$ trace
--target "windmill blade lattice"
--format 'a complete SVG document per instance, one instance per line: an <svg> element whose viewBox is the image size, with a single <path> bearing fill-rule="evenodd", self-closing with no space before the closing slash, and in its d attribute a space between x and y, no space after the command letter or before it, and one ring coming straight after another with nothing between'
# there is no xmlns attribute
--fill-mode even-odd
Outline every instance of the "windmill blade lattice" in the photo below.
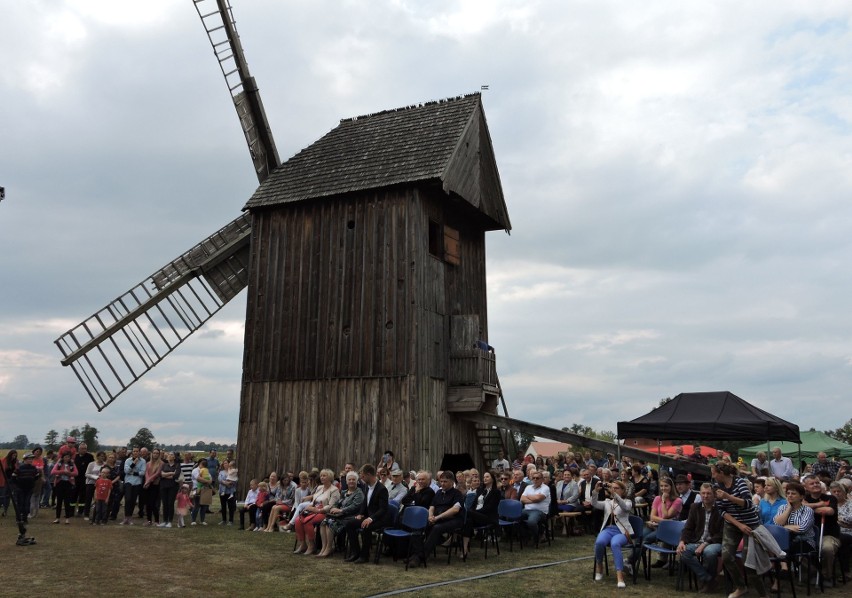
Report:
<svg viewBox="0 0 852 598"><path fill-rule="evenodd" d="M99 411L108 405L198 329L246 286L249 257L250 215L244 214L202 241L54 341L63 356L62 365L71 367Z"/></svg>

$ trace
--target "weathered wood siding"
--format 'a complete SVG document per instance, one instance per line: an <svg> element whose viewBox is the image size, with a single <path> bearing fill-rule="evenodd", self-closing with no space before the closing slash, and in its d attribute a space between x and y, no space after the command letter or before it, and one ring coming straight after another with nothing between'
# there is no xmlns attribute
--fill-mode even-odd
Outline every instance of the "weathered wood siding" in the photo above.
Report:
<svg viewBox="0 0 852 598"><path fill-rule="evenodd" d="M446 386L442 380L410 377L388 377L248 383L244 385L239 424L240 467L251 477L267 474L274 469L298 469L327 466L338 471L347 461L375 463L385 449L393 450L399 462L409 469L427 468L433 471L438 467L444 454L467 452L478 460L478 447L472 425L449 414L446 408Z"/></svg>
<svg viewBox="0 0 852 598"><path fill-rule="evenodd" d="M473 425L448 414L446 403L452 314L477 314L482 330L481 337L487 339L484 232L466 221L465 209L437 188L400 187L371 193L284 205L278 209L253 211L251 267L247 305L245 354L239 430L240 463L246 478L267 474L272 468L341 467L347 461L375 463L384 449L392 449L404 467L436 469L445 453L469 453L478 463L481 459ZM429 220L449 225L459 231L459 265L452 265L429 253Z"/></svg>
<svg viewBox="0 0 852 598"><path fill-rule="evenodd" d="M409 214L411 200L409 192L390 191L352 198L342 198L292 204L283 209L260 211L253 215L252 263L247 310L244 375L250 381L293 380L356 376L361 377L406 375L412 371L412 332L415 289L410 271L415 259L414 232Z"/></svg>

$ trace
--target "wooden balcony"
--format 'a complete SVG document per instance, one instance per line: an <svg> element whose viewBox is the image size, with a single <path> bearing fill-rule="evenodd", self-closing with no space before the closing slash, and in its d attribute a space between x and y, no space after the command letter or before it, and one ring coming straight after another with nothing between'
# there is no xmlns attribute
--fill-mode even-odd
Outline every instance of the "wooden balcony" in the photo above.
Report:
<svg viewBox="0 0 852 598"><path fill-rule="evenodd" d="M496 369L496 357L493 353L489 353L478 349L465 349L451 352L449 362L448 386L479 386L493 392L497 390L498 383Z"/></svg>
<svg viewBox="0 0 852 598"><path fill-rule="evenodd" d="M463 411L477 411L483 408L490 396L492 404L496 406L496 398L499 392L496 370L496 359L494 354L477 349L453 351L450 355L447 398L448 406L448 411L454 412Z"/></svg>

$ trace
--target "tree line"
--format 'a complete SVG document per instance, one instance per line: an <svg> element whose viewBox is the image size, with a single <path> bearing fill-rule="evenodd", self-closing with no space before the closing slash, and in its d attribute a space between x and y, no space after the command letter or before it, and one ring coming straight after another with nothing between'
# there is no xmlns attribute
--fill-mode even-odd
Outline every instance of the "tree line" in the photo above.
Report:
<svg viewBox="0 0 852 598"><path fill-rule="evenodd" d="M9 442L0 442L0 449L31 449L39 445L45 450L55 450L65 443L66 438L70 436L75 437L78 443L86 442L89 452L95 452L107 447L102 447L98 439L99 430L87 422L83 425L64 429L61 434L53 428L47 432L42 442L33 442L25 435L19 435ZM158 444L153 432L149 429L144 427L139 429L135 435L128 440L126 446L130 447L135 446L157 447L169 451L194 451L225 450L235 448L235 444L224 444L203 440L191 443L163 445Z"/></svg>

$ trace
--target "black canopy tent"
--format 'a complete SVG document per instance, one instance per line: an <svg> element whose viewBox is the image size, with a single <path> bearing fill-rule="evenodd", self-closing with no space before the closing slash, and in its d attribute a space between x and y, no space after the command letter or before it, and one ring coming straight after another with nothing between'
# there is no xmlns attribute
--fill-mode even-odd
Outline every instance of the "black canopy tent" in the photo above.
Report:
<svg viewBox="0 0 852 598"><path fill-rule="evenodd" d="M619 438L650 438L660 440L691 439L724 440L788 440L800 444L799 427L754 406L730 392L680 393L672 400L644 415L631 421L617 423L617 434Z"/></svg>
<svg viewBox="0 0 852 598"><path fill-rule="evenodd" d="M703 439L710 440L753 440L757 441L786 440L801 444L798 426L756 407L730 392L718 392L682 393L663 405L640 417L630 421L617 423L617 435L619 439L632 438L649 438L659 440Z"/></svg>

